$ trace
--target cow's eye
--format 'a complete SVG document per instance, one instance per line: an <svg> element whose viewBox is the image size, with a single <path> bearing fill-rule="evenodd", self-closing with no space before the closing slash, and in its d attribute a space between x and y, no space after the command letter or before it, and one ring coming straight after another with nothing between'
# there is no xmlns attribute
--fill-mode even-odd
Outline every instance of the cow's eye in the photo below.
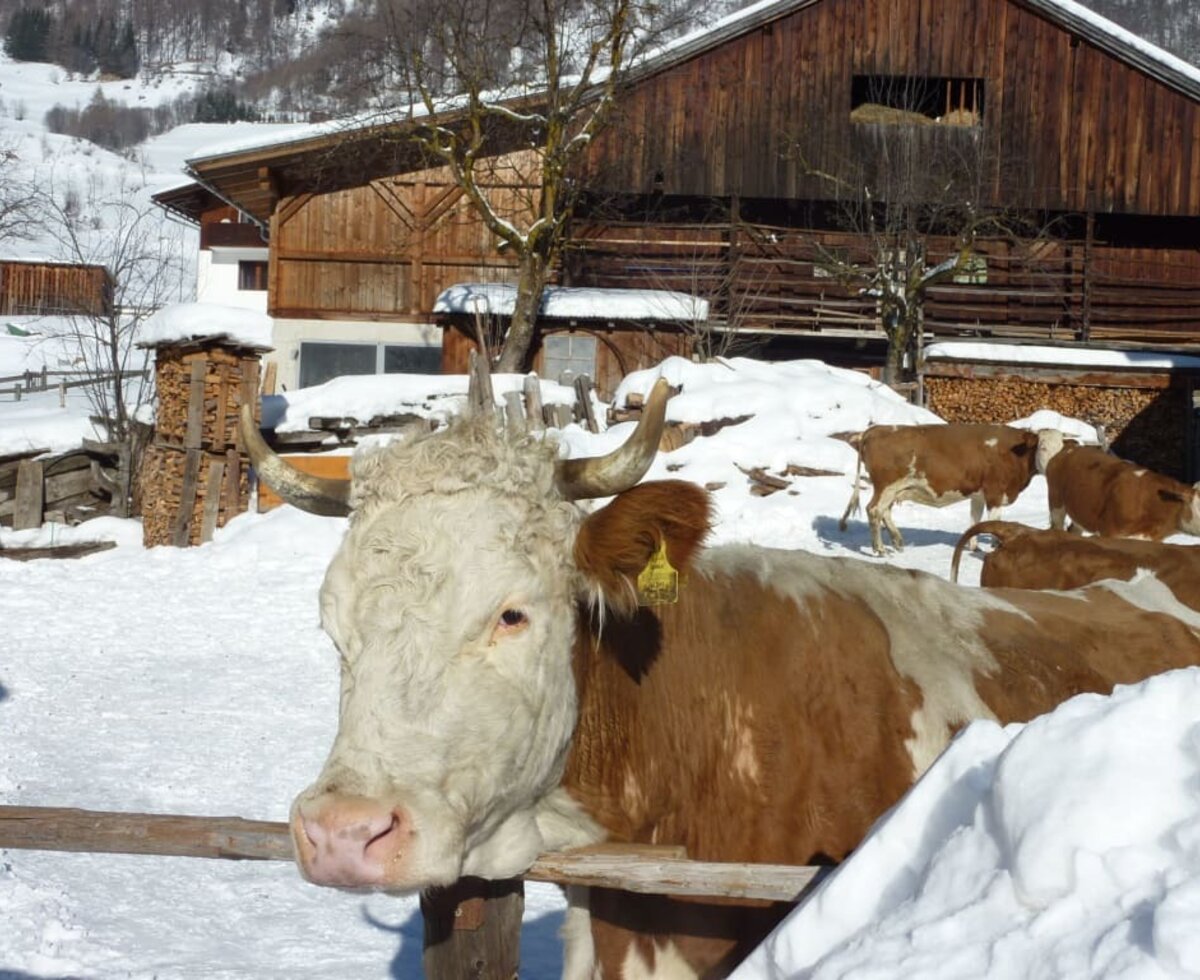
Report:
<svg viewBox="0 0 1200 980"><path fill-rule="evenodd" d="M500 624L507 628L514 628L525 625L527 621L526 615L523 611L515 609L506 609L501 613L500 620Z"/></svg>
<svg viewBox="0 0 1200 980"><path fill-rule="evenodd" d="M514 608L506 608L500 614L493 629L492 640L493 644L500 638L513 636L523 631L528 625L528 617L524 611Z"/></svg>

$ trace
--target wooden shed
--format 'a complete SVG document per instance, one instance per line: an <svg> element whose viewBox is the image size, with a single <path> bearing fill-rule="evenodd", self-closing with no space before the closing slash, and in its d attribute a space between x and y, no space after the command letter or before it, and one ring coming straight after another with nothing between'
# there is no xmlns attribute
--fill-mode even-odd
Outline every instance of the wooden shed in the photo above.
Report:
<svg viewBox="0 0 1200 980"><path fill-rule="evenodd" d="M704 339L707 327L708 303L688 294L661 290L588 289L550 286L543 295L539 320L539 330L531 367L539 376L552 380L583 375L590 377L601 397L610 400L622 378L632 371L648 368L673 355L690 357ZM446 331L443 347L443 368L446 373L468 373L470 354L481 331L492 347L502 337L515 300L515 287L509 284L463 283L444 291L434 303L434 310Z"/></svg>
<svg viewBox="0 0 1200 980"><path fill-rule="evenodd" d="M1009 422L1046 409L1102 427L1113 453L1182 480L1196 480L1200 462L1194 400L1200 381L1200 357L1133 350L1097 350L952 342L933 345L927 352L923 375L928 408L949 422Z"/></svg>
<svg viewBox="0 0 1200 980"><path fill-rule="evenodd" d="M10 258L0 260L0 315L103 315L111 312L114 296L114 281L108 269L101 265Z"/></svg>
<svg viewBox="0 0 1200 980"><path fill-rule="evenodd" d="M260 359L266 348L219 335L155 344L155 371L158 405L154 438L143 458L141 480L144 545L194 545L210 540L215 529L249 508L249 461L242 451L237 421L242 404L251 404L258 419Z"/></svg>

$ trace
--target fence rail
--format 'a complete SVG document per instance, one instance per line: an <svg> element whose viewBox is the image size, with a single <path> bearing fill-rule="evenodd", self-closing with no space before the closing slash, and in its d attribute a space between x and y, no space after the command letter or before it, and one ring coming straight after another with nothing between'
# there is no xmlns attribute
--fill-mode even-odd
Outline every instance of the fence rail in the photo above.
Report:
<svg viewBox="0 0 1200 980"><path fill-rule="evenodd" d="M95 374L85 371L49 371L44 368L40 371L27 371L19 375L0 377L0 395L10 394L13 401L20 401L25 393L48 391L52 388L60 393L60 399L64 398L66 390L97 384L109 383L118 378L118 374L114 372ZM139 371L131 371L123 372L119 375L130 381L139 377L143 380L148 380L150 376L150 368ZM51 384L50 378L64 379ZM13 385L6 393L4 386ZM71 377L75 380L64 380Z"/></svg>
<svg viewBox="0 0 1200 980"><path fill-rule="evenodd" d="M292 847L287 823L238 818L114 812L45 807L0 806L0 848L255 860L292 860ZM676 849L629 845L598 845L588 848L542 855L524 876L528 880L619 889L638 893L693 897L713 897L792 902L822 878L829 868L801 866L699 862L679 856Z"/></svg>

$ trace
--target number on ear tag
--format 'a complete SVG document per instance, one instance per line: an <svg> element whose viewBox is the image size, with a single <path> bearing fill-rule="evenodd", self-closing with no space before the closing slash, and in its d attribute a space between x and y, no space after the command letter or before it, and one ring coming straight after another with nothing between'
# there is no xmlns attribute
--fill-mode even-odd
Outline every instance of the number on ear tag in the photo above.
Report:
<svg viewBox="0 0 1200 980"><path fill-rule="evenodd" d="M679 576L668 560L665 540L660 542L658 549L651 557L645 567L638 575L637 588L639 604L643 606L650 606L677 603L679 595Z"/></svg>

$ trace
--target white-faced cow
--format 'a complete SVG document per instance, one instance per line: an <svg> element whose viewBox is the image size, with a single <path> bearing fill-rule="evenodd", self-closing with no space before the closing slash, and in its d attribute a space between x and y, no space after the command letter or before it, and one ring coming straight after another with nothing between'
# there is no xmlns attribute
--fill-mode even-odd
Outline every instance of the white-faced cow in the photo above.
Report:
<svg viewBox="0 0 1200 980"><path fill-rule="evenodd" d="M972 522L978 522L986 510L989 519L1026 489L1036 470L1037 434L1003 425L950 423L912 426L871 426L861 435L858 445L858 459L853 492L839 525L844 532L849 516L860 508L860 475L865 465L874 492L866 509L875 553L884 554L880 525L885 526L896 549L903 549L903 538L890 513L896 503L907 500L939 508L970 498Z"/></svg>
<svg viewBox="0 0 1200 980"><path fill-rule="evenodd" d="M711 519L706 493L686 481L637 483L654 456L668 389L658 383L634 436L610 457L562 462L550 442L504 435L483 419L469 420L356 456L350 492L291 470L267 449L243 410L243 438L262 477L287 499L350 515L349 529L320 590L321 621L340 652L342 679L338 731L322 772L293 804L291 826L300 869L313 883L409 892L472 875L501 879L523 873L541 852L603 840L681 846L696 860L803 864L843 859L967 721L1029 719L1079 691L1104 691L1169 668L1200 663L1200 622L1156 582L1071 594L963 589L931 575L865 562L743 545L701 549ZM724 976L787 910L569 889L564 973L569 979ZM661 547L679 575L677 601L642 606L636 580ZM586 515L573 499L615 495L605 507Z"/></svg>
<svg viewBox="0 0 1200 980"><path fill-rule="evenodd" d="M1157 541L1179 532L1200 535L1200 495L1197 488L1091 446L1083 446L1061 438L1060 434L1047 432L1042 434L1043 442L1038 455L1047 460L1044 464L1052 528L1063 530L1069 517L1073 529L1110 537L1138 538Z"/></svg>
<svg viewBox="0 0 1200 980"><path fill-rule="evenodd" d="M1149 572L1166 585L1181 603L1200 612L1200 547L1123 538L1086 537L1065 531L1038 529L1012 522L992 521L973 525L959 540L952 557L951 580L957 581L961 555L969 539L977 535L988 535L995 539L996 547L984 557L980 572L980 586L1053 590L1070 590L1107 579L1130 580L1140 572Z"/></svg>

